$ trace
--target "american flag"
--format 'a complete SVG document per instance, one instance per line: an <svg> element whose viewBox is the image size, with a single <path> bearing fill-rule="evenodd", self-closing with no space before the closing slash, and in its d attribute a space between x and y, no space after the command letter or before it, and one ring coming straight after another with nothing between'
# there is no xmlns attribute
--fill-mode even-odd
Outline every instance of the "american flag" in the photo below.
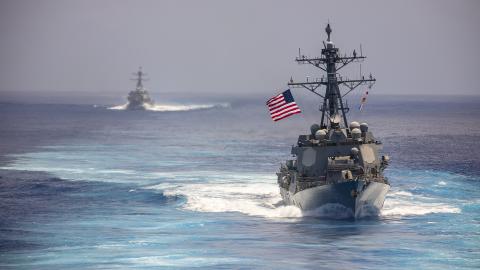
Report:
<svg viewBox="0 0 480 270"><path fill-rule="evenodd" d="M301 113L300 109L295 102L290 90L290 88L282 93L269 99L266 104L268 107L271 117L274 121L278 121L285 118L295 114Z"/></svg>

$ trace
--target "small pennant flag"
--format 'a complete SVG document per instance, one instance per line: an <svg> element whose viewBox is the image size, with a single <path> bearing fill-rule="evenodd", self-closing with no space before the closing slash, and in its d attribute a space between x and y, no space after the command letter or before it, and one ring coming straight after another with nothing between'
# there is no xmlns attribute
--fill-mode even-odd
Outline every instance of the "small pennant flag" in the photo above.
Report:
<svg viewBox="0 0 480 270"><path fill-rule="evenodd" d="M291 93L290 88L282 93L269 99L266 103L268 107L272 120L278 121L295 114L301 113L300 109L296 103Z"/></svg>
<svg viewBox="0 0 480 270"><path fill-rule="evenodd" d="M363 109L364 104L366 104L368 93L369 93L367 89L361 98L359 109L361 112Z"/></svg>

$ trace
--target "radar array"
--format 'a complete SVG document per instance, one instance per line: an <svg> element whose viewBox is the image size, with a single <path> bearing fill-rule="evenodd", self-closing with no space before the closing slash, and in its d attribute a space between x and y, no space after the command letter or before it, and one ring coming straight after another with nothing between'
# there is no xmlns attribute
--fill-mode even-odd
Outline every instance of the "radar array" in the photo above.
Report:
<svg viewBox="0 0 480 270"><path fill-rule="evenodd" d="M342 68L353 62L362 62L366 57L362 55L362 49L360 55L354 50L351 56L343 55L339 55L339 50L330 39L330 35L332 31L329 23L325 30L328 36L327 43L323 42L324 47L321 53L322 56L311 58L301 54L299 48L299 56L294 60L299 64L310 64L328 73L320 78L315 79L311 81L308 76L305 82L294 82L292 77L287 85L293 88L304 88L324 99L320 111L322 112L321 121L321 128L327 128L325 119L326 113L331 126L339 125L338 120L339 116L343 119L345 127L349 127L346 116L349 110L348 105L344 104L343 99L345 96L361 85L366 85L371 89L376 80L371 74L366 78L362 74L360 79L351 79L342 77L338 72ZM321 94L317 89L321 86L325 86L325 93ZM339 85L349 89L342 95Z"/></svg>
<svg viewBox="0 0 480 270"><path fill-rule="evenodd" d="M136 81L137 81L137 86L136 84L137 89L143 89L143 81L148 81L148 79L143 77L148 75L148 74L143 72L142 69L142 67L140 66L138 71L133 73L132 74L138 77L130 79Z"/></svg>

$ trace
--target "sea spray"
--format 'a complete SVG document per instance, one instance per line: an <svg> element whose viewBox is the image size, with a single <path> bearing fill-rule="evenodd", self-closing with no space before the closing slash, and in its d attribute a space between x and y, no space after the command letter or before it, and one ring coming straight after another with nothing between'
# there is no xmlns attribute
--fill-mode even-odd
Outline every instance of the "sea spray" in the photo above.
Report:
<svg viewBox="0 0 480 270"><path fill-rule="evenodd" d="M144 108L149 111L164 112L168 112L187 111L207 109L220 108L229 108L231 104L227 103L220 103L218 104L191 104L187 105L177 104L144 104ZM110 107L107 109L114 110L128 110L128 103L125 104Z"/></svg>
<svg viewBox="0 0 480 270"><path fill-rule="evenodd" d="M181 207L187 210L201 212L236 212L247 215L268 218L290 218L315 217L333 219L353 218L353 214L344 207L337 204L326 205L310 211L303 211L295 206L283 204L276 185L274 179L267 175L256 174L239 176L229 176L225 173L222 180L218 180L223 177L219 172L211 172L213 180L202 182L178 182L158 184L147 188L162 190L165 196L183 196L187 200ZM405 216L417 216L438 213L458 214L462 212L458 207L441 202L438 198L416 195L408 191L397 189L388 194L384 207L380 212L380 217L401 218ZM378 214L364 209L358 218L364 218ZM209 177L203 172L200 178ZM255 178L255 182L250 181Z"/></svg>

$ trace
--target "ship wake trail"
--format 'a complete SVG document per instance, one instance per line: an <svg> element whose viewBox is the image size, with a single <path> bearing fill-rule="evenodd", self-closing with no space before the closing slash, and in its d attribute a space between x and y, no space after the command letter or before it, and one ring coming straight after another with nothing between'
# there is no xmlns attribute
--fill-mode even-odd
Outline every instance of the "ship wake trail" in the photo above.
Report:
<svg viewBox="0 0 480 270"><path fill-rule="evenodd" d="M415 195L407 191L394 191L387 195L384 207L381 212L381 215L385 217L417 216L438 213L445 213L456 214L461 213L461 209L455 206L442 202L438 202L435 198L427 197L419 195Z"/></svg>
<svg viewBox="0 0 480 270"><path fill-rule="evenodd" d="M126 103L122 105L111 106L113 107L108 107L108 109L113 110L126 110L128 106L128 103Z"/></svg>
<svg viewBox="0 0 480 270"><path fill-rule="evenodd" d="M162 190L165 196L184 197L186 201L181 207L187 210L201 212L234 212L271 219L295 220L299 218L310 217L332 219L348 219L353 217L351 210L339 204L327 204L315 209L306 211L292 205L285 205L278 191L278 186L274 183L269 175L245 175L231 176L212 173L213 180L207 182L185 183L164 183L147 188ZM441 213L451 214L460 213L460 209L452 205L442 202L437 198L415 195L407 191L398 190L390 193L387 197L384 207L379 214L380 218L399 218L413 216L421 216L430 214ZM370 212L364 211L362 216L356 218L362 218L372 216Z"/></svg>
<svg viewBox="0 0 480 270"><path fill-rule="evenodd" d="M231 104L227 103L221 103L217 104L191 104L187 105L177 104L143 104L145 110L159 112L173 112L186 111L201 110L219 108L229 108ZM110 107L107 109L114 110L128 110L128 103L125 104Z"/></svg>
<svg viewBox="0 0 480 270"><path fill-rule="evenodd" d="M165 196L180 196L185 198L186 202L181 206L187 210L201 212L237 212L248 215L269 218L297 218L302 217L302 213L300 209L294 206L284 206L276 185L272 183L271 176L259 175L252 175L250 176L225 176L224 180L199 183L194 183L162 184L153 186L149 188L162 190ZM245 179L256 179L255 184ZM223 178L220 174L218 178ZM217 176L212 177L217 178Z"/></svg>

